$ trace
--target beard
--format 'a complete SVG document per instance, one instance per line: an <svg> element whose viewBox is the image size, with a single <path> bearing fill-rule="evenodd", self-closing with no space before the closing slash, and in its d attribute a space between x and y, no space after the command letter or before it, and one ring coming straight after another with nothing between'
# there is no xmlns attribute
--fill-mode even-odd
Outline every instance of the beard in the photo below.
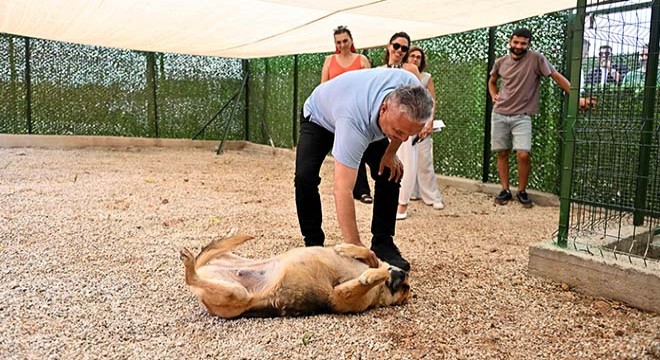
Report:
<svg viewBox="0 0 660 360"><path fill-rule="evenodd" d="M509 51L512 53L518 56L521 56L527 53L528 50L526 49L518 49L511 47L510 46Z"/></svg>

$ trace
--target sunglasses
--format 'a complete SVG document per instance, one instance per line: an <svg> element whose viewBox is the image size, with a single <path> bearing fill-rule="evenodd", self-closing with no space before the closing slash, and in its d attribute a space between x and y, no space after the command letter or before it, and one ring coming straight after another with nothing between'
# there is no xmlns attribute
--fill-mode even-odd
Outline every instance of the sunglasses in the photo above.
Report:
<svg viewBox="0 0 660 360"><path fill-rule="evenodd" d="M402 45L398 43L391 43L392 46L395 51L400 49L401 51L405 53L408 52L409 48L408 46Z"/></svg>

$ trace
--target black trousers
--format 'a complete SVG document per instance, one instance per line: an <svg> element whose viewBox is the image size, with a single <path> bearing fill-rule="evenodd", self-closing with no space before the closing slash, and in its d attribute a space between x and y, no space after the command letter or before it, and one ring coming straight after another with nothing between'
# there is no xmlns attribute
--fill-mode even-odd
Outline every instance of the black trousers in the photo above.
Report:
<svg viewBox="0 0 660 360"><path fill-rule="evenodd" d="M327 154L331 151L334 140L334 134L318 125L310 122L303 117L301 121L299 140L296 153L295 184L295 195L298 218L301 230L306 246L324 245L325 235L322 229L322 209L319 191L320 177L320 169ZM377 175L381 159L390 141L385 138L369 145L364 154L362 159L370 168L371 176L375 181L373 211L371 226L372 238L372 245L384 242L392 242L395 233L396 215L400 183L388 180L390 171L386 168L382 175Z"/></svg>
<svg viewBox="0 0 660 360"><path fill-rule="evenodd" d="M368 179L366 173L366 169L365 162L361 161L358 169L356 181L353 191L353 199L360 199L362 195L366 194L367 195L371 195L371 191L369 186Z"/></svg>

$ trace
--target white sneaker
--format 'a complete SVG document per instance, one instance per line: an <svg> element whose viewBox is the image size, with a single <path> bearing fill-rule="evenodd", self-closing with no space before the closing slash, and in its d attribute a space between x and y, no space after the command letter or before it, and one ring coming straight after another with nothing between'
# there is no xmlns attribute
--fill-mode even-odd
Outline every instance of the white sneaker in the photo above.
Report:
<svg viewBox="0 0 660 360"><path fill-rule="evenodd" d="M443 201L441 201L433 203L433 209L440 210L444 209L445 207L445 205Z"/></svg>
<svg viewBox="0 0 660 360"><path fill-rule="evenodd" d="M407 212L405 213L397 213L396 216L396 220L403 220L407 218Z"/></svg>

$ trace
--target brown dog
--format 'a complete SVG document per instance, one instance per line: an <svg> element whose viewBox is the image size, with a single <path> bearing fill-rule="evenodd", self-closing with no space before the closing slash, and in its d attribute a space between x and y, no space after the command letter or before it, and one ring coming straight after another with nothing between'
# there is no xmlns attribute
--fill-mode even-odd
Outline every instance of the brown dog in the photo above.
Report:
<svg viewBox="0 0 660 360"><path fill-rule="evenodd" d="M347 313L359 312L373 307L405 304L411 296L407 273L382 261L378 268L370 268L358 259L365 259L370 252L367 248L346 244L337 245L333 247L315 247L295 248L281 255L265 260L251 260L232 254L231 250L253 237L245 235L236 235L215 241L204 247L198 256L194 257L188 249L180 250L185 269L186 283L212 314L225 318L232 318L240 316L265 316L304 315L324 312Z"/></svg>

